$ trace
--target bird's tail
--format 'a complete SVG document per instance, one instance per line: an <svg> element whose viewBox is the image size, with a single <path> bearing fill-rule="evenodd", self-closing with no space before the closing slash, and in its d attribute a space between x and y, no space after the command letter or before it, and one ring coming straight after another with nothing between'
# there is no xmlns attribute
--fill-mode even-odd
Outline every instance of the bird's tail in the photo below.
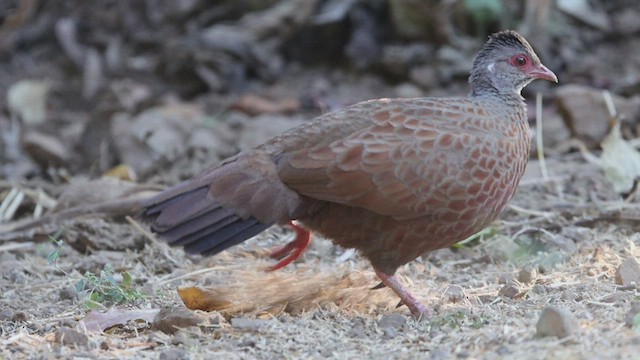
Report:
<svg viewBox="0 0 640 360"><path fill-rule="evenodd" d="M153 232L173 246L183 246L186 252L208 255L214 255L246 240L269 228L274 223L263 223L252 217L243 218L230 209L222 206L211 196L208 186L190 188L183 183L161 193L145 202L139 214L142 221L149 224Z"/></svg>

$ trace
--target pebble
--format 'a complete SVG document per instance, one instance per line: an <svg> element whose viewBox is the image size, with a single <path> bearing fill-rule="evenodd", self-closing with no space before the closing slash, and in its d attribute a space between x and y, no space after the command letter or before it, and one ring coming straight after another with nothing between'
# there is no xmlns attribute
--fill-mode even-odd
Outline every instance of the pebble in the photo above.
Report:
<svg viewBox="0 0 640 360"><path fill-rule="evenodd" d="M616 284L626 286L632 285L633 284L640 285L640 266L635 258L631 257L623 261L620 265L616 271L615 278Z"/></svg>
<svg viewBox="0 0 640 360"><path fill-rule="evenodd" d="M171 307L165 307L160 310L153 320L152 329L161 331L167 334L173 334L181 328L196 326L201 320L193 313L183 308Z"/></svg>
<svg viewBox="0 0 640 360"><path fill-rule="evenodd" d="M70 328L61 328L56 331L54 339L55 343L67 346L71 345L77 347L82 346L86 346L88 343L88 337L84 334Z"/></svg>
<svg viewBox="0 0 640 360"><path fill-rule="evenodd" d="M537 273L537 268L533 266L525 266L519 271L518 276L518 281L522 283L529 283L533 282L536 278L538 274Z"/></svg>
<svg viewBox="0 0 640 360"><path fill-rule="evenodd" d="M383 316L378 322L379 327L383 332L385 337L392 338L396 336L401 329L405 326L406 322L406 318L402 315L398 313L392 313Z"/></svg>
<svg viewBox="0 0 640 360"><path fill-rule="evenodd" d="M587 143L587 146L594 148L598 146L600 142L608 132L608 122L602 120L610 118L603 98L601 90L582 85L571 84L558 87L555 92L559 110L562 115L566 125L571 131L573 136ZM640 104L640 97L636 97L629 99L611 94L618 113L625 114L627 118L632 119L637 118Z"/></svg>
<svg viewBox="0 0 640 360"><path fill-rule="evenodd" d="M500 296L506 297L512 299L516 298L520 293L520 289L517 283L516 283L512 281L504 285L500 290L498 294Z"/></svg>
<svg viewBox="0 0 640 360"><path fill-rule="evenodd" d="M465 298L465 294L463 289L461 286L457 285L451 285L446 289L445 294L449 302L456 303L461 301Z"/></svg>
<svg viewBox="0 0 640 360"><path fill-rule="evenodd" d="M551 336L562 338L575 334L577 330L577 323L574 317L568 310L552 306L547 306L542 312L536 326L536 336L540 337Z"/></svg>

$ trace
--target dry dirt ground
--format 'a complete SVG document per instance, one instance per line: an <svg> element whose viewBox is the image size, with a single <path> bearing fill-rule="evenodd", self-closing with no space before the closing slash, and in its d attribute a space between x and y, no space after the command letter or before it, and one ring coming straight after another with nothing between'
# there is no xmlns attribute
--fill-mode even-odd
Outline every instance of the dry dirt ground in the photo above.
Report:
<svg viewBox="0 0 640 360"><path fill-rule="evenodd" d="M68 222L59 238L65 241L58 249L50 242L35 243L5 242L1 253L0 354L3 358L215 358L300 358L567 359L638 358L640 334L630 325L638 299L637 285L616 285L615 272L625 258L640 258L637 205L617 199L599 168L572 154L547 159L548 178L542 178L538 161L532 161L512 206L483 237L456 249L445 249L423 257L402 268L399 273L415 294L435 311L431 320L415 321L404 307L395 309L396 299L387 289L369 290L378 282L365 260L318 238L304 256L293 265L273 273L264 270L271 263L265 250L291 239L287 230L275 229L215 258L193 258L146 237L140 230L123 221L84 219ZM103 333L88 326L95 314L107 309L88 310L76 286L87 270L98 275L108 262L117 273L127 271L132 277L132 288L143 294L124 305L114 306L121 313L108 315ZM536 325L542 309L550 305L567 310L574 322L569 324L569 337L536 337ZM228 308L212 312L186 310L175 288L193 285L211 289L213 298ZM183 320L162 320L182 328L171 335L153 323L161 321L157 314L161 307L172 307L171 313ZM79 242L95 248L87 253L78 253ZM66 334L69 328L87 336L74 341L76 333ZM146 320L120 320L128 313ZM53 264L51 254L61 254Z"/></svg>
<svg viewBox="0 0 640 360"><path fill-rule="evenodd" d="M615 193L600 167L586 160L567 143L570 134L560 119L555 101L545 102L544 139L548 149L545 166L532 159L512 204L492 227L467 243L421 257L398 270L401 279L433 312L432 319L413 320L405 306L396 308L397 298L387 289L371 290L378 282L369 264L358 255L317 238L299 261L277 272L268 272L269 250L292 239L288 229L275 228L214 258L194 257L169 247L123 217L82 216L18 236L3 236L3 215L11 212L0 205L0 359L206 359L343 358L367 359L640 359L640 269L633 261L640 258L640 208L634 195L625 200ZM448 70L453 74L431 85L439 74L431 64L421 67L424 84L406 77L389 82L386 76L329 67L290 64L274 79L258 70L266 67L259 55L273 61L269 47L238 62L236 48L214 48L210 58L187 46L175 54L163 36L175 35L171 26L148 30L128 7L142 2L119 1L119 9L133 15L119 43L108 36L111 23L121 18L65 1L84 23L78 39L62 31L55 40L47 36L48 13L63 26L73 26L52 2L41 2L42 22L26 20L24 42L34 38L33 48L10 54L0 52L0 125L5 126L10 118L4 100L9 85L25 78L46 79L53 84L47 121L24 131L56 138L63 146L72 140L81 143L60 155L42 141L15 158L0 152L0 174L5 177L23 170L18 179L0 180L0 204L18 203L14 218L29 219L39 204L66 206L124 195L130 187L172 183L197 173L206 166L329 109L376 97L463 95L467 91L464 76L479 42L458 50L452 46L437 71ZM638 93L640 54L637 1L611 1L609 12L627 21L614 38L570 19L547 46L556 49L541 58L566 83L582 83L594 88L608 87L615 93L630 97ZM144 116L162 120L178 149L150 168L144 164L159 153L130 147L131 132L147 130ZM176 91L184 77L193 82L195 64L212 87L211 71L246 61L257 61L241 90L204 91L202 80ZM78 59L69 60L75 49L61 46L58 42L88 50L120 49L130 68L100 72ZM131 186L99 179L115 163L137 164L141 181ZM290 105L254 102L230 111L247 92L268 99L320 98L326 107ZM539 336L538 323L543 310L550 307L562 312L546 324L563 336ZM78 100L94 80L106 91L85 102ZM42 166L43 154L67 162L67 170ZM212 311L188 310L178 290L189 300L201 300ZM120 124L136 124L120 134L100 126L108 120ZM532 86L526 96L532 104L536 88L554 100L554 87ZM204 16L191 26L199 30L211 22ZM93 177L92 184L69 187L84 177ZM19 190L25 196L23 201L8 201ZM396 48L425 50L408 43ZM192 296L195 287L207 291L201 296ZM1 127L0 146L8 139ZM102 150L118 148L118 157ZM167 140L156 152L172 147ZM597 42L593 49L584 47L591 41ZM11 7L0 2L0 12ZM162 82L155 70L164 70ZM275 37L287 32L268 32ZM109 295L100 299L100 289Z"/></svg>

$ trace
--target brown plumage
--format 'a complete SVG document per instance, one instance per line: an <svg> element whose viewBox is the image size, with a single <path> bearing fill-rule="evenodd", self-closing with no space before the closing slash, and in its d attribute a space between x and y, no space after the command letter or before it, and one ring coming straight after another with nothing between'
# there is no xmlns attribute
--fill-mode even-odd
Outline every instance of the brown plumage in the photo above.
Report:
<svg viewBox="0 0 640 360"><path fill-rule="evenodd" d="M283 134L252 150L242 152L194 178L169 189L146 202L140 216L151 225L152 230L173 245L182 245L187 251L212 255L246 240L275 224L286 224L295 219L301 226L293 225L298 235L294 241L273 254L284 258L275 268L284 266L299 256L309 243L308 229L319 233L341 246L358 249L370 262L383 283L393 289L416 316L428 315L428 309L421 304L393 276L397 268L427 252L448 246L473 234L493 222L511 199L525 168L530 148L530 134L521 89L534 79L557 81L556 76L542 64L526 40L513 31L504 31L491 36L476 58L470 78L471 95L464 98L381 99L363 102L323 116Z"/></svg>

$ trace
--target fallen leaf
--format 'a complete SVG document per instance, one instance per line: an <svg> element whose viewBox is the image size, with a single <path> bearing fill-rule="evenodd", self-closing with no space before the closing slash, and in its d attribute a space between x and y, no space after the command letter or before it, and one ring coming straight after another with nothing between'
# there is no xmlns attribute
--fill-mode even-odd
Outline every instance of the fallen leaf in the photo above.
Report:
<svg viewBox="0 0 640 360"><path fill-rule="evenodd" d="M93 311L89 312L81 322L88 332L102 332L111 327L125 324L130 321L135 320L142 320L151 323L160 309L136 309L130 310L126 309L112 308L105 312Z"/></svg>

